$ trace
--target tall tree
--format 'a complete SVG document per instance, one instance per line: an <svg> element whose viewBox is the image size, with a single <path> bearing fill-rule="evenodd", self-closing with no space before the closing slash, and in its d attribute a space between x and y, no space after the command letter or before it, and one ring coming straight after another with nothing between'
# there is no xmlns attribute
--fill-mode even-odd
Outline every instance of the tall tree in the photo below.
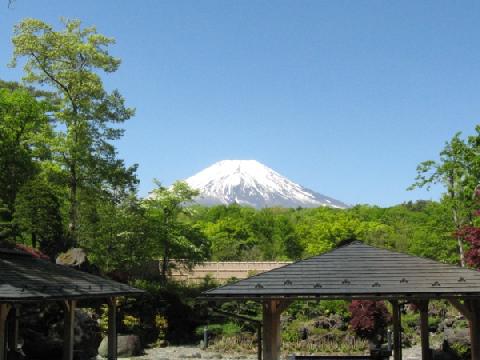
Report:
<svg viewBox="0 0 480 360"><path fill-rule="evenodd" d="M197 226L192 225L190 222L191 213L189 208L185 206L191 202L198 195L198 191L190 188L185 182L176 182L169 188L163 187L160 183L156 182L157 186L149 198L145 200L145 204L152 242L156 245L156 250L162 259L161 275L163 280L166 281L171 264L171 260L174 259L189 267L203 260L207 257L209 250L209 245L206 238Z"/></svg>
<svg viewBox="0 0 480 360"><path fill-rule="evenodd" d="M444 186L445 192L442 201L450 208L455 227L454 231L458 234L458 230L467 224L471 223L474 209L474 194L480 180L480 126L477 126L475 135L469 137L465 140L461 138L461 134L457 133L445 146L441 152L439 161L433 161L431 160L423 162L417 167L417 173L416 182L409 188L424 187L428 188L433 184L440 184ZM462 237L457 235L457 242L461 267L465 267L465 257L464 246Z"/></svg>
<svg viewBox="0 0 480 360"><path fill-rule="evenodd" d="M133 116L134 110L125 106L123 97L115 90L110 93L106 92L99 72L111 73L118 69L120 61L109 54L108 48L115 40L98 33L95 27L82 28L80 20L64 20L64 29L56 31L47 23L34 19L26 19L15 26L13 40L14 50L11 66L16 66L17 59L26 58L24 81L33 84L47 85L57 96L59 103L54 115L58 123L56 141L52 143L54 159L65 175L65 181L69 194L68 229L72 244L76 245L79 220L80 192L84 191L89 192L108 193L114 196L126 188L136 185L135 171L137 166L126 168L122 160L117 159L116 150L111 141L119 139L124 131L117 126Z"/></svg>

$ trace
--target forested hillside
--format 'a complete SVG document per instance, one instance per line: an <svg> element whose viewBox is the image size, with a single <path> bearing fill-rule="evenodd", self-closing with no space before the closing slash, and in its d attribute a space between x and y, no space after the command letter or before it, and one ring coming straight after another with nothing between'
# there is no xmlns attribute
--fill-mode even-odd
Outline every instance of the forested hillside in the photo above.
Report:
<svg viewBox="0 0 480 360"><path fill-rule="evenodd" d="M360 240L373 245L390 248L451 263L458 263L458 258L450 211L443 203L420 201L415 203L408 203L388 208L360 205L344 210L328 208L304 209L288 209L276 208L257 210L235 206L218 206L209 208L199 207L194 208L193 223L201 228L211 243L211 259L223 261L230 260L295 260L327 251L348 240Z"/></svg>

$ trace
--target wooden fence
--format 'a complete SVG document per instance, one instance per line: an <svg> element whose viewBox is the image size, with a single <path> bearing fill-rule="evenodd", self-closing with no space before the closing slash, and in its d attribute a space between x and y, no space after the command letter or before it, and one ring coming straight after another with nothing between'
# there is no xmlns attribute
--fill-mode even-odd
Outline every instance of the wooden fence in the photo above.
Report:
<svg viewBox="0 0 480 360"><path fill-rule="evenodd" d="M207 276L221 283L233 278L239 279L243 279L255 274L264 272L292 263L287 261L283 262L276 261L268 262L259 262L250 261L246 262L205 262L194 267L191 271L180 269L173 269L171 273L172 278L178 281L184 281L193 283L197 283L203 280Z"/></svg>

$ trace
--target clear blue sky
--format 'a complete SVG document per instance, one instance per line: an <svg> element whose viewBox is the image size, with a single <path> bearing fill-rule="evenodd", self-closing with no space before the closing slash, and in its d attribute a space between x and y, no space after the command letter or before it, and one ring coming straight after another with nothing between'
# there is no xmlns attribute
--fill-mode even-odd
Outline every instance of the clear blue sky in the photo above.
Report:
<svg viewBox="0 0 480 360"><path fill-rule="evenodd" d="M126 124L127 134L118 144L120 156L130 163L139 163L140 191L142 195L152 188L152 179L156 177L166 184L189 176L220 159L256 159L302 185L351 204L366 203L388 206L412 199L438 199L440 190L406 192L414 178L416 165L423 160L436 158L444 143L456 132L472 133L480 114L480 1L293 1L219 1L37 0L16 0L12 8L3 0L0 5L0 78L18 81L22 69L13 70L6 67L11 54L10 39L13 25L25 17L35 17L59 26L60 16L81 19L85 25L95 24L100 32L116 38L117 43L110 52L124 61L119 71L104 78L108 88L118 88L138 113Z"/></svg>

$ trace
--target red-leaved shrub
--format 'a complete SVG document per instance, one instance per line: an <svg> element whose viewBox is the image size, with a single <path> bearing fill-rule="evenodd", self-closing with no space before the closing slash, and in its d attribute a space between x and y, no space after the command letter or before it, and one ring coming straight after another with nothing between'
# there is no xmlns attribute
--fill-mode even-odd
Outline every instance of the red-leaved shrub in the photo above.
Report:
<svg viewBox="0 0 480 360"><path fill-rule="evenodd" d="M472 226L465 226L456 232L456 235L462 238L466 242L470 244L470 248L465 252L465 260L468 265L476 268L480 268L480 228Z"/></svg>
<svg viewBox="0 0 480 360"><path fill-rule="evenodd" d="M381 334L383 329L385 329L391 318L391 317L383 301L353 300L349 307L351 315L350 325L357 335L366 339L373 339L376 335Z"/></svg>
<svg viewBox="0 0 480 360"><path fill-rule="evenodd" d="M456 237L459 237L470 245L469 249L465 253L465 260L468 265L475 268L480 269L480 227L476 226L466 225L461 228L455 233ZM475 197L479 206L480 206L480 184L475 191ZM480 208L472 213L479 218L480 215Z"/></svg>

